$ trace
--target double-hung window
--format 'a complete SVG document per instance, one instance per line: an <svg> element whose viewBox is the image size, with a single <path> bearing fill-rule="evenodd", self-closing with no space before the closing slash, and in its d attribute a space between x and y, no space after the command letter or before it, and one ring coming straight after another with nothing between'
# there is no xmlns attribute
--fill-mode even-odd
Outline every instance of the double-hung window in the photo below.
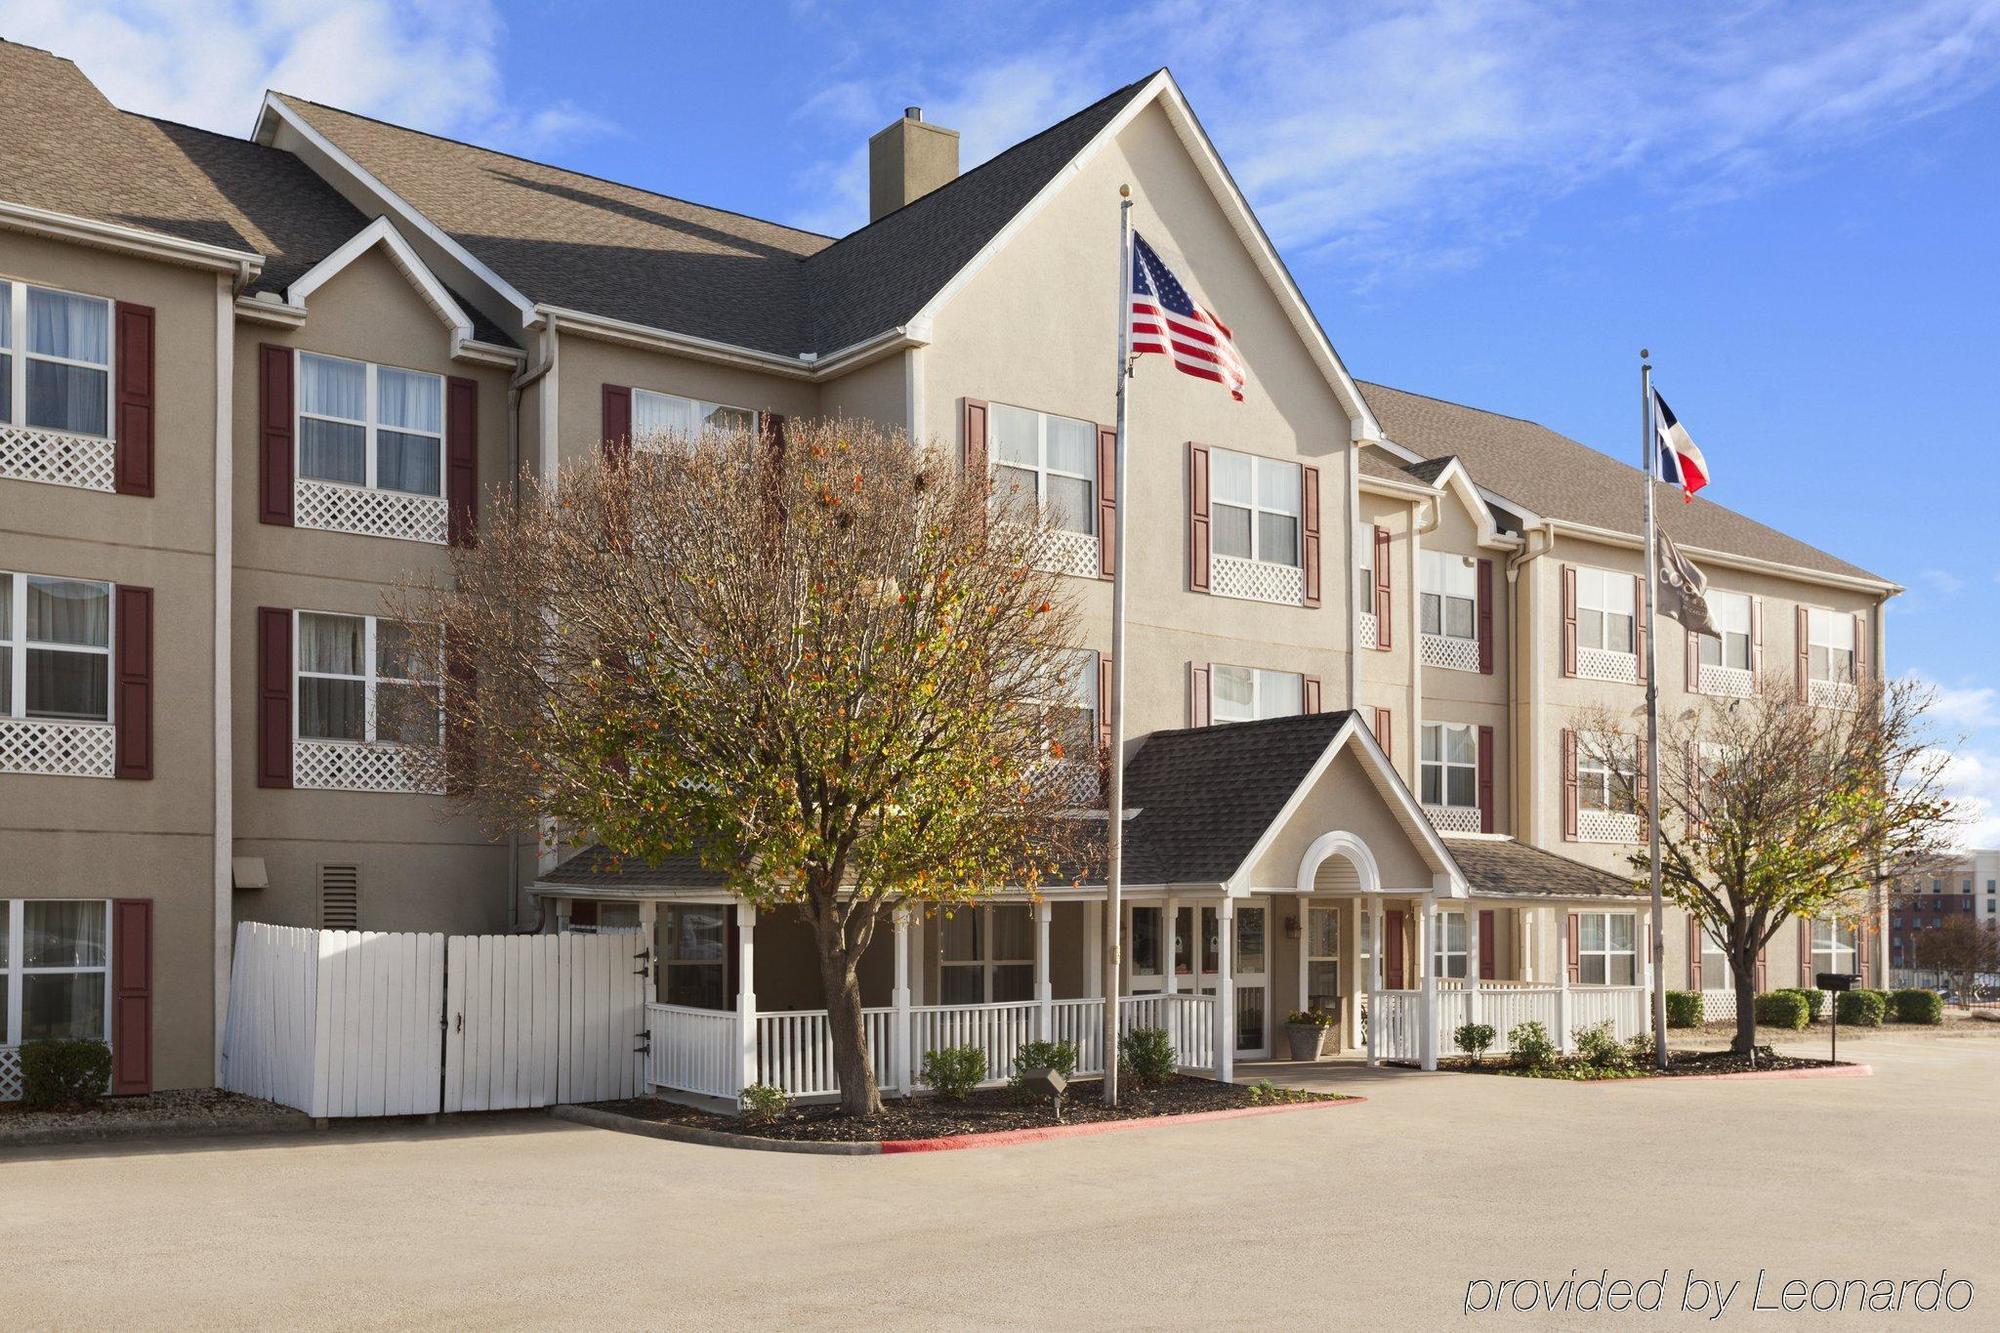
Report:
<svg viewBox="0 0 2000 1333"><path fill-rule="evenodd" d="M1808 682L1813 702L1839 702L1855 682L1856 620L1852 615L1817 608L1806 608Z"/></svg>
<svg viewBox="0 0 2000 1333"><path fill-rule="evenodd" d="M110 720L109 683L112 591L109 583L0 572L0 718L35 719L64 722L106 722Z"/></svg>
<svg viewBox="0 0 2000 1333"><path fill-rule="evenodd" d="M660 906L657 925L657 952L660 966L658 993L662 1003L719 1011L732 1007L727 989L728 906L697 904Z"/></svg>
<svg viewBox="0 0 2000 1333"><path fill-rule="evenodd" d="M1583 984L1630 986L1637 984L1638 966L1636 918L1632 913L1583 912L1578 915L1578 979Z"/></svg>
<svg viewBox="0 0 2000 1333"><path fill-rule="evenodd" d="M1298 464L1217 449L1210 450L1211 516L1211 555L1293 567L1300 567L1302 473Z"/></svg>
<svg viewBox="0 0 2000 1333"><path fill-rule="evenodd" d="M941 1001L946 1004L972 1004L1026 1001L1034 997L1034 926L1027 905L994 906L961 907L939 921L940 951L939 969Z"/></svg>
<svg viewBox="0 0 2000 1333"><path fill-rule="evenodd" d="M1477 808L1478 733L1474 726L1467 724L1427 723L1422 726L1420 766L1421 803L1432 807ZM1477 831L1476 820L1472 829L1459 831Z"/></svg>
<svg viewBox="0 0 2000 1333"><path fill-rule="evenodd" d="M12 426L96 437L110 436L112 377L112 303L107 300L0 279L0 427Z"/></svg>
<svg viewBox="0 0 2000 1333"><path fill-rule="evenodd" d="M1576 674L1585 678L1635 682L1638 677L1636 626L1637 582L1631 575L1591 568L1575 569Z"/></svg>
<svg viewBox="0 0 2000 1333"><path fill-rule="evenodd" d="M1097 427L1092 423L998 403L991 405L992 466L994 482L1032 500L1048 517L1055 530L1089 540L1074 543L1088 560L1090 575L1097 573Z"/></svg>
<svg viewBox="0 0 2000 1333"><path fill-rule="evenodd" d="M1479 670L1476 561L1456 554L1428 550L1419 552L1419 617L1425 665L1472 671Z"/></svg>
<svg viewBox="0 0 2000 1333"><path fill-rule="evenodd" d="M437 375L301 351L299 358L298 474L302 479L429 497L443 497L443 379Z"/></svg>
<svg viewBox="0 0 2000 1333"><path fill-rule="evenodd" d="M0 900L0 1046L45 1039L109 1040L108 967L108 903L102 900L15 900Z"/></svg>
<svg viewBox="0 0 2000 1333"><path fill-rule="evenodd" d="M1727 989L1733 987L1734 980L1728 957L1722 946L1711 937L1704 927L1699 930L1702 989Z"/></svg>
<svg viewBox="0 0 2000 1333"><path fill-rule="evenodd" d="M1578 737L1577 765L1579 809L1586 811L1629 813L1635 810L1636 804L1632 797L1636 772L1635 762L1627 746L1618 739L1587 734Z"/></svg>
<svg viewBox="0 0 2000 1333"><path fill-rule="evenodd" d="M1854 973L1858 956L1856 931L1854 927L1833 920L1815 919L1810 924L1811 966L1815 973L1823 972Z"/></svg>
<svg viewBox="0 0 2000 1333"><path fill-rule="evenodd" d="M631 394L632 439L640 449L661 449L671 440L693 441L708 433L755 432L759 415L752 410L635 388Z"/></svg>
<svg viewBox="0 0 2000 1333"><path fill-rule="evenodd" d="M1747 695L1753 686L1752 667L1752 622L1751 599L1747 594L1713 591L1706 595L1711 618L1720 632L1719 636L1700 635L1697 640L1698 664L1698 688L1704 693L1738 695Z"/></svg>
<svg viewBox="0 0 2000 1333"><path fill-rule="evenodd" d="M437 685L416 679L411 628L386 618L301 612L297 614L298 670L297 736L303 741L435 745L441 742L441 698Z"/></svg>
<svg viewBox="0 0 2000 1333"><path fill-rule="evenodd" d="M1210 686L1210 715L1213 723L1239 722L1298 715L1303 712L1303 677L1299 674L1217 664L1211 667Z"/></svg>
<svg viewBox="0 0 2000 1333"><path fill-rule="evenodd" d="M1436 915L1436 940L1433 952L1434 975L1440 978L1468 978L1468 966L1467 913L1461 910L1439 911Z"/></svg>

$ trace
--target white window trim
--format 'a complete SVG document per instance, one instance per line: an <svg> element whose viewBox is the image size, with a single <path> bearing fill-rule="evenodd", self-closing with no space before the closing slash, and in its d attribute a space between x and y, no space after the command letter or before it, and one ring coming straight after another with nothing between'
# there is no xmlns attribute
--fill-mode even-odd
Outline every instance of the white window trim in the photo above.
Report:
<svg viewBox="0 0 2000 1333"><path fill-rule="evenodd" d="M1613 760L1599 753L1605 746L1603 739L1594 733L1579 732L1575 738L1578 797L1578 809L1621 814L1632 812L1618 809L1619 790L1615 779L1619 774L1636 780L1637 767L1615 766ZM1584 800L1586 772L1605 774L1602 786L1604 797L1608 804L1592 805Z"/></svg>
<svg viewBox="0 0 2000 1333"><path fill-rule="evenodd" d="M989 443L988 454L989 478L1000 468L1029 472L1035 476L1035 493L1033 498L1039 511L1045 511L1047 506L1047 483L1050 476L1083 481L1090 486L1090 500L1084 516L1089 524L1086 529L1060 529L1078 536L1097 538L1101 495L1101 480L1097 474L1095 443L1097 427L1095 423L1008 403L996 403L992 405L1027 414L1035 418L1037 461L1031 465L1000 458L997 449ZM1092 467L1088 475L1053 467L1048 460L1048 425L1051 420L1061 420L1089 427L1093 436Z"/></svg>
<svg viewBox="0 0 2000 1333"><path fill-rule="evenodd" d="M1438 769L1440 776L1439 790L1442 800L1423 803L1435 808L1478 810L1479 729L1475 724L1425 722L1419 734L1419 795L1425 790L1425 770ZM1450 777L1452 769L1470 769L1474 800L1468 805L1460 805L1450 801ZM1473 757L1470 763L1460 763L1449 760L1449 732L1468 732ZM1423 738L1434 730L1437 734L1439 759L1434 760L1424 759Z"/></svg>
<svg viewBox="0 0 2000 1333"><path fill-rule="evenodd" d="M1639 922L1636 912L1583 912L1578 914L1578 976L1580 985L1635 986L1641 984L1642 974L1639 961ZM1613 946L1610 925L1612 919L1621 917L1631 922L1631 948L1620 948ZM1603 922L1603 947L1595 950L1585 946L1583 924L1592 917ZM1613 960L1631 957L1633 981L1629 982L1611 980ZM1602 959L1604 980L1600 982L1583 981L1586 959Z"/></svg>
<svg viewBox="0 0 2000 1333"><path fill-rule="evenodd" d="M8 343L0 348L0 354L10 357L11 411L8 418L0 418L0 425L90 440L113 440L116 432L116 370L117 348L116 302L105 297L34 282L0 273L0 281L9 284L11 330ZM105 414L106 430L102 436L50 427L30 426L27 421L27 363L31 359L52 364L104 371L106 390ZM106 361L100 363L31 352L28 347L27 294L30 287L69 297L95 301L106 307Z"/></svg>
<svg viewBox="0 0 2000 1333"><path fill-rule="evenodd" d="M1855 666L1860 628L1853 614L1810 605L1806 607L1808 679L1838 685L1853 686L1856 674ZM1846 647L1840 647L1830 638L1820 637L1823 630L1843 621L1849 626ZM1811 651L1814 647L1827 649L1828 673L1823 675L1816 674L1811 665ZM1834 669L1834 654L1842 652L1847 656L1845 675Z"/></svg>
<svg viewBox="0 0 2000 1333"><path fill-rule="evenodd" d="M978 971L981 979L981 999L977 1001L956 1001L951 1003L998 1003L993 999L995 970L1002 967L1032 967L1035 962L1032 943L1034 927L1032 908L1027 904L987 904L959 909L978 913L976 932L980 958L953 961L945 956L946 936L942 921L938 932L939 1002L944 1003L945 976L948 971ZM992 925L992 913L999 910L1019 910L1029 912L1029 955L1019 958L1003 958L992 956L997 936Z"/></svg>
<svg viewBox="0 0 2000 1333"><path fill-rule="evenodd" d="M114 1006L112 988L114 949L111 915L111 899L94 899L0 898L0 912L8 912L7 953L0 961L0 986L5 989L7 1022L5 1030L0 1032L0 1047L18 1047L22 1044L23 998L24 980L27 975L74 975L101 972L104 979L103 1030L101 1039L108 1045L111 1041ZM104 961L102 966L25 968L25 905L30 902L85 902L98 904L104 912Z"/></svg>
<svg viewBox="0 0 2000 1333"><path fill-rule="evenodd" d="M1241 560L1293 570L1303 570L1303 531L1304 479L1301 464L1295 460L1282 460L1229 449L1210 448L1210 559ZM1217 498L1213 482L1214 459L1218 454L1246 459L1251 463L1250 501L1247 505ZM1247 557L1221 552L1217 549L1214 510L1222 507L1245 510L1250 514L1251 555ZM1260 501L1259 474L1265 467L1293 469L1298 475L1300 503L1296 510L1284 510L1265 505ZM1290 559L1280 560L1270 558L1262 550L1261 526L1258 521L1264 513L1293 519L1297 533Z"/></svg>
<svg viewBox="0 0 2000 1333"><path fill-rule="evenodd" d="M763 430L764 414L751 408L699 399L671 392L634 387L631 391L633 402L633 415L636 423L640 401L646 398L689 404L697 410L697 416L704 420L715 411L741 412L748 415L751 423L750 430L754 434ZM637 436L636 431L631 443L633 448L643 451L656 452L661 448L661 435Z"/></svg>
<svg viewBox="0 0 2000 1333"><path fill-rule="evenodd" d="M1810 922L1809 952L1810 965L1815 973L1820 971L1850 973L1858 972L1859 934L1855 927L1841 922L1825 919L1815 919ZM1823 968L1819 961L1824 956L1829 964ZM1843 932L1849 938L1847 943L1840 942ZM1821 937L1824 930L1827 938L1823 942Z"/></svg>
<svg viewBox="0 0 2000 1333"><path fill-rule="evenodd" d="M428 685L439 692L439 745L443 743L445 722L441 687L431 682L378 675L377 632L381 617L307 608L293 611L293 692L292 721L294 742L331 745L408 748L405 743L381 739L378 735L377 699L379 685ZM358 680L364 684L364 740L358 741L345 738L303 736L299 730L304 697L298 683L309 678L350 682ZM364 621L363 653L364 675L306 670L302 665L302 620L306 614Z"/></svg>
<svg viewBox="0 0 2000 1333"><path fill-rule="evenodd" d="M1470 931L1471 927L1470 914L1463 910L1441 910L1436 913L1435 948L1433 952L1433 975L1441 979L1469 979ZM1459 927L1459 942L1457 948L1451 947L1450 924L1455 919Z"/></svg>
<svg viewBox="0 0 2000 1333"><path fill-rule="evenodd" d="M106 580L76 578L64 575L32 574L9 568L0 572L11 579L12 604L10 614L12 628L8 637L0 640L0 646L10 649L11 680L9 686L10 710L0 714L0 719L54 725L110 726L115 722L116 682L111 666L116 642L116 585ZM26 713L27 655L30 650L100 655L106 658L106 710L104 718L32 717ZM27 591L30 578L101 585L107 592L107 641L104 647L47 642L28 639Z"/></svg>
<svg viewBox="0 0 2000 1333"><path fill-rule="evenodd" d="M294 348L294 382L297 386L294 428L294 476L301 481L319 485L371 491L393 496L444 501L448 487L449 460L445 452L449 426L449 396L444 376L433 372ZM364 482L359 484L305 475L303 464L305 441L302 425L308 419L364 428ZM384 432L434 439L438 447L439 491L435 494L384 487L378 483L378 434ZM305 411L303 365L306 358L363 366L365 374L365 421ZM378 372L383 369L434 380L438 384L440 429L436 432L398 426L385 426L379 419Z"/></svg>
<svg viewBox="0 0 2000 1333"><path fill-rule="evenodd" d="M1276 671L1233 664L1213 663L1209 672L1209 721L1218 724L1268 720L1273 717L1302 716L1304 708L1304 673ZM1221 700L1216 685L1217 673L1222 670L1247 671L1251 673L1252 700L1250 717L1221 718L1218 709ZM1266 676L1289 676L1298 681L1299 713L1267 714L1263 713Z"/></svg>
<svg viewBox="0 0 2000 1333"><path fill-rule="evenodd" d="M1590 566L1576 566L1575 573L1578 650L1636 657L1640 613L1638 592L1632 575ZM1625 648L1605 643L1610 619L1613 614L1626 616L1632 625L1632 643ZM1620 581L1633 590L1632 606L1614 610L1610 605L1609 589L1613 580ZM1596 611L1599 616L1600 631L1597 643L1586 642L1582 628L1582 613L1586 610ZM1594 603L1586 601L1587 583L1601 600Z"/></svg>
<svg viewBox="0 0 2000 1333"><path fill-rule="evenodd" d="M1723 636L1697 635L1697 668L1721 668L1725 670L1749 672L1753 669L1755 654L1753 631L1754 614L1751 594L1711 589L1708 596L1712 611L1725 602L1742 605L1742 628L1738 631L1721 626L1720 617L1713 617L1723 632ZM1730 636L1741 636L1743 661L1740 666L1727 660ZM1711 664L1706 658L1712 647L1716 660Z"/></svg>

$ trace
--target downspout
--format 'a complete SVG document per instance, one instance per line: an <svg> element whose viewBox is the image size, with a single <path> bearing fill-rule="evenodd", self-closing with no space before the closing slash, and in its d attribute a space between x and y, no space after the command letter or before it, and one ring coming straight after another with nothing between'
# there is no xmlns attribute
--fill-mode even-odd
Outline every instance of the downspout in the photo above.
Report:
<svg viewBox="0 0 2000 1333"><path fill-rule="evenodd" d="M1346 707L1351 710L1359 707L1359 676L1358 667L1360 647L1358 625L1359 606L1356 600L1360 591L1354 581L1357 571L1354 558L1359 537L1359 483L1358 478L1361 444L1354 436L1359 424L1350 431L1347 455L1347 483L1345 496L1347 548L1343 562L1347 604L1346 629L1347 673Z"/></svg>
<svg viewBox="0 0 2000 1333"><path fill-rule="evenodd" d="M1411 685L1410 734L1405 753L1411 756L1413 773L1420 773L1422 728L1423 724L1421 598L1421 538L1437 530L1442 522L1442 492L1434 492L1431 499L1419 502L1411 533L1407 587L1413 595L1409 604L1414 609L1410 617Z"/></svg>
<svg viewBox="0 0 2000 1333"><path fill-rule="evenodd" d="M1528 812L1540 812L1534 789L1532 748L1539 721L1542 683L1534 624L1523 634L1525 596L1519 581L1522 568L1553 548L1555 538L1553 522L1544 521L1540 526L1524 530L1524 548L1508 559L1505 572L1509 590L1509 661L1514 680L1527 680L1526 710L1518 698L1510 698L1508 710L1511 724L1510 747L1514 762L1514 837L1535 845L1534 824Z"/></svg>
<svg viewBox="0 0 2000 1333"><path fill-rule="evenodd" d="M547 375L553 364L553 339L551 331L545 331L540 340L540 353L536 360L509 380L507 411L509 482L511 496L518 505L520 498L521 474L521 404L525 390L535 385ZM519 930L521 917L520 832L516 828L508 834L508 920L510 933ZM535 930L538 934L542 924L538 913Z"/></svg>
<svg viewBox="0 0 2000 1333"><path fill-rule="evenodd" d="M213 1069L218 1086L224 1075L233 932L233 689L231 639L233 604L233 526L234 298L250 282L250 266L245 262L227 287L219 274L215 283L215 371L213 460L212 687L212 839Z"/></svg>

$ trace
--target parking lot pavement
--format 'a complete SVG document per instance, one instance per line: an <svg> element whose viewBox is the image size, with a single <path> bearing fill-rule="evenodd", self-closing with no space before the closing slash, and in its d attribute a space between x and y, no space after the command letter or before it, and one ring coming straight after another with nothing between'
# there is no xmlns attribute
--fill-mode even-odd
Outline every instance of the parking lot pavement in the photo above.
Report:
<svg viewBox="0 0 2000 1333"><path fill-rule="evenodd" d="M1820 1327L1828 1317L1748 1312L1758 1272L1773 1303L1786 1280L1968 1278L1976 1291L1968 1311L1922 1316L1923 1327L2000 1327L2000 1271L1986 1222L2000 1188L1992 1109L2000 1103L2000 1043L1878 1035L1867 1042L1870 1079L1585 1085L1340 1067L1301 1079L1370 1098L1356 1109L1124 1132L982 1151L853 1160L736 1152L619 1135L521 1113L461 1118L434 1126L348 1127L311 1137L0 1156L0 1324L10 1327L366 1326L1137 1327L1290 1323L1406 1329L1485 1321L1515 1327L1696 1327L1704 1317L1678 1311L1688 1272L1743 1283L1722 1323ZM1567 1278L1662 1278L1666 1309L1656 1314L1464 1313L1482 1281ZM1915 1318L1860 1312L1831 1322L1873 1329Z"/></svg>

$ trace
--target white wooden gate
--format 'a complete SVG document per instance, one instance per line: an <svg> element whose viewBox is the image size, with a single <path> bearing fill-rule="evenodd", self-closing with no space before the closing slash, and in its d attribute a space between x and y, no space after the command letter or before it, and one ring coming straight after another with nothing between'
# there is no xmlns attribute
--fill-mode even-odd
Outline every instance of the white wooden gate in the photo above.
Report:
<svg viewBox="0 0 2000 1333"><path fill-rule="evenodd" d="M633 934L452 937L447 943L443 1096L444 1111L489 1110L630 1097L642 1091L646 1019L647 942Z"/></svg>

